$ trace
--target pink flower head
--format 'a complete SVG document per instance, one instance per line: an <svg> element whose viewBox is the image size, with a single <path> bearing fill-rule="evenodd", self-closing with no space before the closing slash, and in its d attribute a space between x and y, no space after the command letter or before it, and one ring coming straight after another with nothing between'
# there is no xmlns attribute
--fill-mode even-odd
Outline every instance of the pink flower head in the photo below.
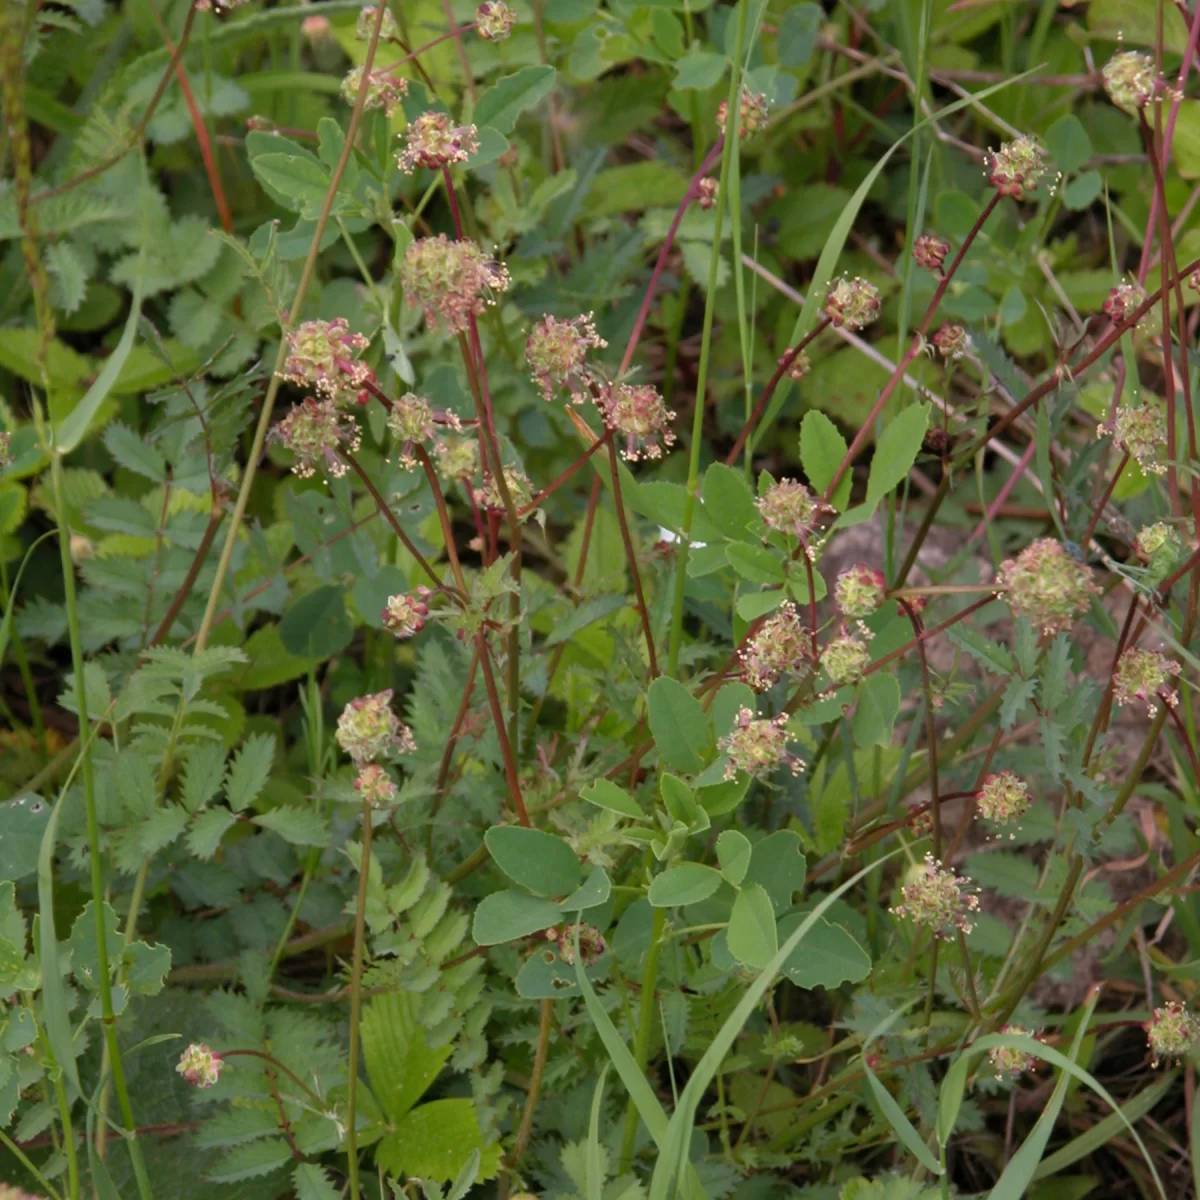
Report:
<svg viewBox="0 0 1200 1200"><path fill-rule="evenodd" d="M1033 1055L1022 1049L1003 1046L997 1046L988 1051L989 1063L999 1077L1016 1078L1032 1069L1036 1061ZM1005 1025L1000 1029L999 1033L1029 1037L1034 1037L1030 1031L1016 1026Z"/></svg>
<svg viewBox="0 0 1200 1200"><path fill-rule="evenodd" d="M805 765L802 759L788 750L787 714L780 714L774 718L757 719L751 708L743 707L738 711L733 727L727 735L720 739L718 747L730 757L725 770L725 779L733 779L740 770L755 777L768 775L781 766L787 766L793 774L799 774Z"/></svg>
<svg viewBox="0 0 1200 1200"><path fill-rule="evenodd" d="M895 915L911 919L914 923L930 928L935 937L946 940L953 938L956 930L968 934L973 927L972 915L979 909L978 897L966 878L958 876L927 853L924 865L913 872L910 881L902 886L903 903L892 909Z"/></svg>
<svg viewBox="0 0 1200 1200"><path fill-rule="evenodd" d="M877 317L880 307L879 288L864 279L842 276L826 292L825 313L834 327L857 331L869 324Z"/></svg>
<svg viewBox="0 0 1200 1200"><path fill-rule="evenodd" d="M988 775L975 797L980 816L996 824L1006 824L1018 820L1028 810L1031 800L1028 785L1011 771L1005 770Z"/></svg>
<svg viewBox="0 0 1200 1200"><path fill-rule="evenodd" d="M532 484L528 476L520 468L513 464L505 464L503 470L505 484L514 507L519 511L532 501L534 493ZM483 484L476 494L477 503L486 510L499 513L505 513L504 497L491 471L485 473Z"/></svg>
<svg viewBox="0 0 1200 1200"><path fill-rule="evenodd" d="M950 249L950 243L934 234L926 233L917 237L913 244L913 259L921 267L930 271L941 272L943 267L944 261Z"/></svg>
<svg viewBox="0 0 1200 1200"><path fill-rule="evenodd" d="M670 425L676 414L668 408L660 394L651 385L632 385L621 383L605 390L597 402L606 425L625 440L623 457L632 462L642 459L657 459L674 444L676 437Z"/></svg>
<svg viewBox="0 0 1200 1200"><path fill-rule="evenodd" d="M785 601L759 628L740 655L744 680L757 691L767 690L785 676L801 674L811 659L811 641L792 601Z"/></svg>
<svg viewBox="0 0 1200 1200"><path fill-rule="evenodd" d="M1162 1060L1175 1060L1185 1057L1195 1046L1200 1037L1200 1019L1191 1013L1183 1003L1169 1000L1164 1006L1154 1009L1152 1019L1144 1025L1152 1058L1151 1065L1156 1068Z"/></svg>
<svg viewBox="0 0 1200 1200"><path fill-rule="evenodd" d="M1157 712L1160 700L1173 708L1177 702L1177 694L1171 682L1181 671L1179 663L1154 650L1134 648L1125 651L1118 661L1113 677L1113 695L1117 705L1124 706L1143 703L1152 715Z"/></svg>
<svg viewBox="0 0 1200 1200"><path fill-rule="evenodd" d="M479 449L478 442L472 438L457 437L440 440L434 446L438 472L447 480L473 479L479 472Z"/></svg>
<svg viewBox="0 0 1200 1200"><path fill-rule="evenodd" d="M801 483L785 478L770 486L767 492L755 501L764 522L770 530L794 536L806 537L813 532L822 508L821 502Z"/></svg>
<svg viewBox="0 0 1200 1200"><path fill-rule="evenodd" d="M398 157L398 168L407 174L420 167L436 170L465 161L479 149L477 129L475 125L454 125L446 112L428 111L415 118L410 124L405 134L405 148Z"/></svg>
<svg viewBox="0 0 1200 1200"><path fill-rule="evenodd" d="M607 342L598 336L590 313L563 320L547 315L532 328L526 343L526 360L545 400L551 402L557 389L568 390L575 404L583 403L594 387L600 388L603 379L586 361L589 350L607 348Z"/></svg>
<svg viewBox="0 0 1200 1200"><path fill-rule="evenodd" d="M1151 398L1140 404L1123 404L1118 407L1113 424L1112 431L1115 442L1135 459L1142 470L1148 474L1163 475L1167 470L1166 454L1168 433L1166 409Z"/></svg>
<svg viewBox="0 0 1200 1200"><path fill-rule="evenodd" d="M346 402L366 403L371 395L365 384L375 382L374 372L358 358L369 345L369 339L361 334L350 332L347 319L337 318L331 321L313 320L304 322L286 336L287 351L280 377L301 387L315 389L319 395Z"/></svg>
<svg viewBox="0 0 1200 1200"><path fill-rule="evenodd" d="M478 6L475 17L477 34L486 40L503 40L509 36L516 21L516 16L512 9L502 0L486 0Z"/></svg>
<svg viewBox="0 0 1200 1200"><path fill-rule="evenodd" d="M364 109L382 109L386 116L391 117L399 106L408 90L407 80L402 76L392 74L388 68L378 68L372 70L368 79ZM363 76L363 65L353 68L344 78L341 88L342 98L349 103L356 103Z"/></svg>
<svg viewBox="0 0 1200 1200"><path fill-rule="evenodd" d="M318 400L310 396L305 398L274 426L270 436L295 455L292 471L300 478L310 478L319 467L336 479L343 476L348 468L341 453L343 449L352 453L358 449L361 436L357 423L339 410L336 401L330 398Z"/></svg>
<svg viewBox="0 0 1200 1200"><path fill-rule="evenodd" d="M1118 51L1106 64L1102 71L1104 87L1111 101L1118 107L1128 112L1134 113L1150 104L1164 87L1163 82L1155 68L1154 60L1147 54L1134 51Z"/></svg>
<svg viewBox="0 0 1200 1200"><path fill-rule="evenodd" d="M839 573L835 585L835 599L840 612L847 618L861 618L871 615L883 604L886 594L886 580L881 572L864 564L857 564Z"/></svg>
<svg viewBox="0 0 1200 1200"><path fill-rule="evenodd" d="M213 1051L204 1043L192 1043L183 1052L175 1070L190 1084L202 1089L210 1087L218 1081L223 1065L223 1057Z"/></svg>
<svg viewBox="0 0 1200 1200"><path fill-rule="evenodd" d="M430 593L428 588L420 587L412 594L400 593L389 597L381 616L384 627L398 639L404 639L412 637L422 629L429 612L427 599Z"/></svg>
<svg viewBox="0 0 1200 1200"><path fill-rule="evenodd" d="M1114 324L1120 324L1135 312L1146 299L1146 293L1143 287L1135 281L1125 281L1111 289L1102 306L1102 310Z"/></svg>
<svg viewBox="0 0 1200 1200"><path fill-rule="evenodd" d="M750 136L764 128L767 122L769 104L765 94L754 92L743 84L740 95L739 108L739 135L743 138ZM726 125L728 102L723 100L718 107L716 117L717 127L723 135L726 131Z"/></svg>
<svg viewBox="0 0 1200 1200"><path fill-rule="evenodd" d="M362 766L353 785L364 801L373 808L383 808L392 804L396 795L395 784L384 768L375 763Z"/></svg>
<svg viewBox="0 0 1200 1200"><path fill-rule="evenodd" d="M955 323L945 323L935 333L932 340L935 347L944 359L950 360L959 359L966 353L970 345L970 340L963 326Z"/></svg>
<svg viewBox="0 0 1200 1200"><path fill-rule="evenodd" d="M329 35L330 25L328 18L322 15L315 15L303 19L301 23L301 33L311 44L325 39Z"/></svg>
<svg viewBox="0 0 1200 1200"><path fill-rule="evenodd" d="M719 181L711 177L704 177L698 183L696 193L696 203L703 210L711 209L716 202L719 192Z"/></svg>
<svg viewBox="0 0 1200 1200"><path fill-rule="evenodd" d="M471 316L479 316L494 302L497 294L508 290L511 282L506 268L484 253L475 243L468 241L452 241L441 233L437 237L418 239L409 246L401 263L400 276L407 304L422 307L427 323L433 328L443 325L451 333L467 332Z"/></svg>
<svg viewBox="0 0 1200 1200"><path fill-rule="evenodd" d="M396 716L391 708L392 690L388 689L378 693L365 695L351 700L340 715L335 736L338 744L359 769L377 759L395 753L412 753L416 747L410 730Z"/></svg>
<svg viewBox="0 0 1200 1200"><path fill-rule="evenodd" d="M988 180L1001 195L1021 200L1035 187L1047 171L1046 154L1034 139L1026 135L1020 135L1012 141L1002 144L998 151L989 151L985 160L988 167Z"/></svg>
<svg viewBox="0 0 1200 1200"><path fill-rule="evenodd" d="M1014 611L1025 616L1044 633L1055 633L1067 630L1088 607L1092 597L1100 593L1087 566L1072 556L1059 541L1043 538L1034 541L1014 559L1004 562L1000 572L1000 582L1004 590L1002 594Z"/></svg>

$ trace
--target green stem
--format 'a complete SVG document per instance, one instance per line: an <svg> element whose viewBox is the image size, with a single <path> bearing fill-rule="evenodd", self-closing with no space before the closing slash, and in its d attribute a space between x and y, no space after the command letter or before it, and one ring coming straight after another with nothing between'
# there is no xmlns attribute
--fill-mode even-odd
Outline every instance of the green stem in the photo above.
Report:
<svg viewBox="0 0 1200 1200"><path fill-rule="evenodd" d="M647 949L642 977L638 1021L634 1044L634 1057L639 1071L645 1073L649 1052L650 1036L655 1014L654 1007L660 953L665 925L666 909L654 908L649 945ZM631 1097L627 1108L621 1147L619 1174L625 1174L631 1167L638 1122L637 1108Z"/></svg>
<svg viewBox="0 0 1200 1200"><path fill-rule="evenodd" d="M58 528L68 630L75 684L75 698L81 737L80 762L86 812L91 892L96 927L98 982L105 1042L108 1048L114 1082L140 1197L144 1200L151 1200L152 1192L137 1134L115 1026L106 938L102 857L90 741L90 726L84 684L84 666L74 570L70 552L71 536L62 481L61 457L56 453L51 456L51 474Z"/></svg>
<svg viewBox="0 0 1200 1200"><path fill-rule="evenodd" d="M33 730L43 757L47 755L43 717L34 682L22 641L14 623L10 630L10 639L14 655L30 709L30 716ZM6 564L0 563L0 608L6 608L10 598L8 574Z"/></svg>
<svg viewBox="0 0 1200 1200"><path fill-rule="evenodd" d="M360 1194L356 1128L356 1111L361 1005L361 983L363 960L365 913L369 874L372 834L372 811L368 802L364 800L362 813L363 829L355 919L351 983L350 1038L347 1090L347 1119L346 1140L349 1176L349 1200L357 1200Z"/></svg>
<svg viewBox="0 0 1200 1200"><path fill-rule="evenodd" d="M712 246L706 290L706 300L699 360L684 510L678 547L668 654L667 674L675 677L682 641L683 614L691 531L699 482L699 470L708 375L721 249L721 241L724 210L728 199L731 164L738 143L742 65L746 36L748 0L739 0L736 37L726 111L726 135L721 154L721 167Z"/></svg>
<svg viewBox="0 0 1200 1200"><path fill-rule="evenodd" d="M62 1200L61 1195L50 1183L38 1168L21 1149L4 1131L0 1129L0 1144L7 1148L37 1182L41 1189L45 1191L50 1200ZM76 1180L75 1189L72 1193L74 1197L78 1193Z"/></svg>
<svg viewBox="0 0 1200 1200"><path fill-rule="evenodd" d="M228 531L211 585L208 602L195 641L194 654L199 654L206 646L219 605L222 589L249 500L251 490L263 452L275 401L281 381L280 374L287 352L287 334L296 322L305 296L312 280L324 230L329 219L342 177L352 154L365 103L384 14L389 11L386 4L378 4L364 63L362 78L340 157L334 169L292 303L281 324L281 338ZM189 8L188 27L193 13Z"/></svg>

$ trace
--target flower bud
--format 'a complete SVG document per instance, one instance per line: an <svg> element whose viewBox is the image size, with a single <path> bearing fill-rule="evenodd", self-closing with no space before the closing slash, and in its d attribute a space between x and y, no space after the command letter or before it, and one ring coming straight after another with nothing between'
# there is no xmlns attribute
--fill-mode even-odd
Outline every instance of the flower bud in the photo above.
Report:
<svg viewBox="0 0 1200 1200"><path fill-rule="evenodd" d="M950 360L961 358L969 348L970 340L964 328L960 325L952 323L947 323L942 325L934 335L932 340L934 345L943 358Z"/></svg>
<svg viewBox="0 0 1200 1200"><path fill-rule="evenodd" d="M1119 324L1132 314L1146 299L1146 291L1137 282L1122 282L1110 291L1102 306L1102 310L1114 324Z"/></svg>
<svg viewBox="0 0 1200 1200"><path fill-rule="evenodd" d="M809 660L811 643L809 635L802 625L794 603L785 601L759 628L740 655L744 680L756 691L764 691L771 687L784 676L801 674Z"/></svg>
<svg viewBox="0 0 1200 1200"><path fill-rule="evenodd" d="M1104 88L1111 101L1126 112L1135 113L1149 104L1160 90L1162 82L1149 55L1134 51L1119 51L1107 62L1102 71Z"/></svg>
<svg viewBox="0 0 1200 1200"><path fill-rule="evenodd" d="M1118 408L1113 425L1114 442L1135 459L1143 471L1149 474L1161 475L1166 473L1167 421L1165 408L1152 400L1136 405L1122 405Z"/></svg>
<svg viewBox="0 0 1200 1200"><path fill-rule="evenodd" d="M472 479L479 473L479 451L478 442L471 438L449 438L437 442L434 449L439 473L446 480Z"/></svg>
<svg viewBox="0 0 1200 1200"><path fill-rule="evenodd" d="M412 637L423 628L429 609L426 599L429 593L428 589L420 587L414 595L402 593L390 596L381 615L382 622L385 628L399 639Z"/></svg>
<svg viewBox="0 0 1200 1200"><path fill-rule="evenodd" d="M341 478L349 468L340 451L356 452L359 446L361 435L356 423L340 411L333 399L318 399L306 397L275 425L270 436L295 455L292 470L298 478L309 478L320 468L334 478Z"/></svg>
<svg viewBox="0 0 1200 1200"><path fill-rule="evenodd" d="M366 403L371 395L366 385L375 381L374 372L358 358L369 345L369 339L364 335L350 332L346 318L337 318L331 321L313 320L304 322L286 336L286 355L280 377L300 387L315 389L321 396L344 402Z"/></svg>
<svg viewBox="0 0 1200 1200"><path fill-rule="evenodd" d="M950 249L950 245L948 241L933 234L926 233L917 237L913 244L913 257L918 266L931 271L942 272L944 261Z"/></svg>
<svg viewBox="0 0 1200 1200"><path fill-rule="evenodd" d="M311 43L322 41L329 37L330 27L328 18L322 15L307 16L300 25L302 35Z"/></svg>
<svg viewBox="0 0 1200 1200"><path fill-rule="evenodd" d="M517 510L524 508L532 501L534 493L533 485L525 472L513 464L505 464L503 468L504 479L510 499ZM486 471L482 485L476 494L476 499L480 507L492 512L505 513L505 505L503 496L491 471Z"/></svg>
<svg viewBox="0 0 1200 1200"><path fill-rule="evenodd" d="M705 177L699 181L697 186L696 203L702 209L707 210L713 207L718 197L719 191L719 181L711 177Z"/></svg>
<svg viewBox="0 0 1200 1200"><path fill-rule="evenodd" d="M781 366L787 362L786 373L789 379L799 382L811 371L811 360L803 350L796 354L788 361L791 351L779 357L776 364Z"/></svg>

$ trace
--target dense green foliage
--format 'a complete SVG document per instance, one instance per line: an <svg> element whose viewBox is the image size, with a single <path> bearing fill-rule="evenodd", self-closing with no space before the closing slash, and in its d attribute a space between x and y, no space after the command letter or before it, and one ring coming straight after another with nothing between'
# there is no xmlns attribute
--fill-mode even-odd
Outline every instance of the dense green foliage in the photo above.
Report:
<svg viewBox="0 0 1200 1200"><path fill-rule="evenodd" d="M1193 1187L1195 1017L1187 1007L1200 959L1196 626L1200 603L1198 392L1200 102L1187 98L1200 13L1143 0L1054 3L554 0L202 5L195 0L0 0L3 178L0 203L0 1197L542 1197L566 1200L1151 1196Z"/></svg>

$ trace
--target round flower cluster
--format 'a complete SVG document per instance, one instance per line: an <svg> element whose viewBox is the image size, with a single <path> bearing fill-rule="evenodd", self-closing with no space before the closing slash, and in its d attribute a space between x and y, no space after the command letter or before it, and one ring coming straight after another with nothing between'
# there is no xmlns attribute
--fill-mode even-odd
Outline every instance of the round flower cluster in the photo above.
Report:
<svg viewBox="0 0 1200 1200"><path fill-rule="evenodd" d="M843 632L827 644L821 654L820 663L833 685L839 687L848 685L860 679L870 664L871 658L869 646L864 639L848 632Z"/></svg>
<svg viewBox="0 0 1200 1200"><path fill-rule="evenodd" d="M391 707L392 689L355 698L348 703L339 717L335 736L338 744L359 769L375 760L393 753L412 753L416 748L412 733L396 716Z"/></svg>
<svg viewBox="0 0 1200 1200"><path fill-rule="evenodd" d="M377 764L369 763L361 767L353 785L366 803L373 808L389 807L395 800L396 790L394 782L383 768Z"/></svg>
<svg viewBox="0 0 1200 1200"><path fill-rule="evenodd" d="M1152 1058L1152 1066L1157 1067L1162 1060L1176 1060L1184 1057L1193 1049L1200 1037L1200 1019L1191 1013L1183 1003L1169 1000L1164 1006L1155 1009L1151 1020L1144 1025Z"/></svg>
<svg viewBox="0 0 1200 1200"><path fill-rule="evenodd" d="M851 279L844 276L837 279L827 292L824 311L834 327L855 331L860 330L877 318L880 307L880 290L868 281L858 278Z"/></svg>
<svg viewBox="0 0 1200 1200"><path fill-rule="evenodd" d="M882 605L886 596L886 580L881 572L862 564L857 564L841 572L837 578L834 591L836 604L843 615L850 618L861 618L871 615Z"/></svg>
<svg viewBox="0 0 1200 1200"><path fill-rule="evenodd" d="M1136 536L1135 549L1140 559L1146 564L1147 580L1152 586L1156 586L1175 568L1181 557L1183 547L1181 540L1173 528L1164 522L1158 522L1141 529Z"/></svg>
<svg viewBox="0 0 1200 1200"><path fill-rule="evenodd" d="M1137 405L1121 405L1116 414L1112 430L1114 439L1118 445L1135 459L1145 473L1159 475L1166 474L1167 420L1165 407L1150 401Z"/></svg>
<svg viewBox="0 0 1200 1200"><path fill-rule="evenodd" d="M349 468L340 453L343 448L350 452L358 450L361 435L356 423L340 411L334 399L317 399L311 396L305 398L274 426L271 436L296 456L291 470L300 478L310 478L319 466L335 478L343 476Z"/></svg>
<svg viewBox="0 0 1200 1200"><path fill-rule="evenodd" d="M784 601L775 612L762 624L741 653L742 673L746 683L757 691L764 691L771 687L785 675L799 675L809 657L810 640L792 601Z"/></svg>
<svg viewBox="0 0 1200 1200"><path fill-rule="evenodd" d="M787 362L786 371L787 377L794 381L799 381L807 375L811 368L811 360L803 350L792 357L788 363L788 353L780 357L777 365L782 365Z"/></svg>
<svg viewBox="0 0 1200 1200"><path fill-rule="evenodd" d="M398 157L397 162L400 170L409 175L419 167L436 170L465 161L479 149L478 132L475 125L454 125L448 114L440 111L428 111L415 118L410 124L405 134L405 147Z"/></svg>
<svg viewBox="0 0 1200 1200"><path fill-rule="evenodd" d="M388 68L379 68L371 71L368 78L366 96L364 102L364 109L382 109L386 116L391 117L407 93L408 83L404 77L392 74ZM341 91L342 98L349 103L355 103L362 81L364 68L360 65L350 70L342 82Z"/></svg>
<svg viewBox="0 0 1200 1200"><path fill-rule="evenodd" d="M11 444L12 436L10 432L4 431L0 431L0 470L4 470L11 464L13 456L12 457Z"/></svg>
<svg viewBox="0 0 1200 1200"><path fill-rule="evenodd" d="M579 955L585 967L593 964L604 954L607 948L603 935L593 926L581 923L578 928L578 943ZM573 924L549 928L544 932L547 941L555 944L558 956L563 963L573 966L575 962L575 946L576 928Z"/></svg>
<svg viewBox="0 0 1200 1200"><path fill-rule="evenodd" d="M1118 661L1113 677L1113 697L1119 706L1133 705L1139 702L1145 704L1151 716L1157 712L1159 700L1172 707L1177 703L1177 695L1170 681L1180 674L1181 666L1158 651L1135 648L1124 651Z"/></svg>
<svg viewBox="0 0 1200 1200"><path fill-rule="evenodd" d="M719 181L711 177L705 177L699 181L697 187L696 202L701 209L706 210L713 208L719 193Z"/></svg>
<svg viewBox="0 0 1200 1200"><path fill-rule="evenodd" d="M424 398L413 393L406 393L391 404L387 419L388 428L394 438L400 445L400 461L403 466L410 469L418 464L413 454L415 447L434 437L435 428L432 408Z"/></svg>
<svg viewBox="0 0 1200 1200"><path fill-rule="evenodd" d="M503 468L504 479L510 499L518 511L530 503L534 494L532 482L520 468L512 464L505 464ZM483 484L475 495L480 506L487 510L501 513L505 511L504 499L492 473L489 471L485 473Z"/></svg>
<svg viewBox="0 0 1200 1200"><path fill-rule="evenodd" d="M1116 106L1128 112L1134 112L1146 106L1153 100L1160 89L1161 82L1152 58L1146 54L1134 51L1119 51L1107 62L1102 71L1104 88L1110 99Z"/></svg>
<svg viewBox="0 0 1200 1200"><path fill-rule="evenodd" d="M767 97L763 94L754 92L743 85L740 95L739 108L739 136L743 138L752 135L765 127L769 108ZM722 100L718 107L716 117L717 127L723 135L726 131L726 122L729 102Z"/></svg>
<svg viewBox="0 0 1200 1200"><path fill-rule="evenodd" d="M935 333L932 340L935 347L943 358L956 360L964 356L970 345L970 340L963 326L953 323L945 323Z"/></svg>
<svg viewBox="0 0 1200 1200"><path fill-rule="evenodd" d="M389 597L381 614L382 625L397 638L402 639L412 637L422 629L429 612L427 599L430 593L429 588L421 587L413 594L400 593Z"/></svg>
<svg viewBox="0 0 1200 1200"><path fill-rule="evenodd" d="M218 1081L223 1065L223 1058L203 1043L192 1043L184 1050L175 1070L190 1084L203 1089L212 1086Z"/></svg>
<svg viewBox="0 0 1200 1200"><path fill-rule="evenodd" d="M1033 1066L1036 1060L1034 1056L1023 1049L998 1045L988 1051L989 1062L998 1076L1011 1078L1015 1078L1029 1071ZM1033 1038L1032 1032L1021 1027L1005 1025L1001 1028L1000 1033Z"/></svg>
<svg viewBox="0 0 1200 1200"><path fill-rule="evenodd" d="M929 927L935 937L946 940L952 938L956 930L966 934L974 927L971 917L979 908L978 896L971 890L968 879L959 876L936 860L932 854L926 854L924 866L916 869L915 876L902 887L903 902L892 910L898 916L910 918L916 924Z"/></svg>
<svg viewBox="0 0 1200 1200"><path fill-rule="evenodd" d="M794 775L803 770L805 763L786 748L789 738L786 713L772 718L757 719L750 708L744 707L739 709L730 733L719 740L718 747L730 757L725 770L725 778L730 781L740 771L755 777L766 775L785 764Z"/></svg>
<svg viewBox="0 0 1200 1200"><path fill-rule="evenodd" d="M950 248L949 242L933 234L926 233L917 237L913 244L913 257L917 265L928 270L940 272Z"/></svg>
<svg viewBox="0 0 1200 1200"><path fill-rule="evenodd" d="M1034 189L1047 170L1046 154L1034 139L1026 135L1021 135L1009 142L1003 143L998 151L989 151L986 159L989 181L1001 195L1010 196L1018 200L1024 199L1028 192Z"/></svg>
<svg viewBox="0 0 1200 1200"><path fill-rule="evenodd" d="M607 348L607 342L598 336L590 312L564 321L548 314L530 331L525 350L527 362L545 400L551 402L557 389L568 389L573 403L580 404L589 396L591 387L601 385L602 379L586 362L589 350Z"/></svg>
<svg viewBox="0 0 1200 1200"><path fill-rule="evenodd" d="M434 447L438 472L447 480L472 479L479 473L479 449L478 442L471 438L459 437L439 440Z"/></svg>
<svg viewBox="0 0 1200 1200"><path fill-rule="evenodd" d="M795 536L807 536L815 527L822 505L806 486L796 481L785 478L769 487L766 493L755 501L766 527L773 531Z"/></svg>
<svg viewBox="0 0 1200 1200"><path fill-rule="evenodd" d="M606 426L625 439L623 457L632 462L642 459L657 459L674 444L676 437L670 425L676 414L668 408L660 394L651 385L632 385L621 383L606 390L597 401Z"/></svg>
<svg viewBox="0 0 1200 1200"><path fill-rule="evenodd" d="M986 819L997 824L1005 824L1018 820L1027 810L1031 802L1028 785L1011 771L1004 770L986 777L976 796L979 813Z"/></svg>
<svg viewBox="0 0 1200 1200"><path fill-rule="evenodd" d="M1132 314L1146 299L1146 291L1137 282L1123 282L1111 289L1102 306L1102 310L1114 324L1119 324Z"/></svg>
<svg viewBox="0 0 1200 1200"><path fill-rule="evenodd" d="M516 13L502 0L486 0L478 6L475 14L476 30L479 36L487 40L504 40L509 36L516 21Z"/></svg>
<svg viewBox="0 0 1200 1200"><path fill-rule="evenodd" d="M26 1192L14 1186L0 1182L0 1200L41 1200L41 1198Z"/></svg>
<svg viewBox="0 0 1200 1200"><path fill-rule="evenodd" d="M286 336L287 351L280 377L301 387L315 389L320 395L346 402L367 403L370 397L366 385L375 381L375 375L368 365L359 360L359 356L369 345L369 339L364 335L350 332L348 323L344 317L329 321L313 320L304 322Z"/></svg>
<svg viewBox="0 0 1200 1200"><path fill-rule="evenodd" d="M453 334L468 330L471 317L481 315L495 300L496 294L506 292L511 282L506 268L487 255L473 242L448 239L443 233L435 237L415 240L407 249L401 264L400 276L406 302L422 308L427 322L432 328L442 324Z"/></svg>
<svg viewBox="0 0 1200 1200"><path fill-rule="evenodd" d="M377 9L373 6L366 6L359 11L355 26L355 36L358 41L370 41L377 16ZM380 41L394 41L400 38L400 31L397 23L389 8L385 4L380 31Z"/></svg>
<svg viewBox="0 0 1200 1200"><path fill-rule="evenodd" d="M1045 634L1066 631L1088 607L1092 596L1100 594L1089 569L1070 554L1061 543L1047 537L1034 541L1014 559L1004 563L999 574L1008 604L1015 612L1026 617Z"/></svg>

